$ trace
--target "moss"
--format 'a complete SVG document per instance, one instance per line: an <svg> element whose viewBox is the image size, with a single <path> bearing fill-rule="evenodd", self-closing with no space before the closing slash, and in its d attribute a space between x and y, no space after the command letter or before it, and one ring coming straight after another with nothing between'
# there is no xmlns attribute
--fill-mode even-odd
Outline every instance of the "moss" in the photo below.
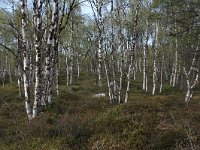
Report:
<svg viewBox="0 0 200 150"><path fill-rule="evenodd" d="M181 149L188 148L189 143L188 132L192 138L192 143L197 146L200 141L199 132L199 127L200 121L199 117L200 113L200 105L198 97L194 97L194 100L189 104L189 108L186 107L184 101L184 95L183 95L176 91L169 94L163 94L152 96L148 93L142 92L138 81L134 81L133 86L137 86L136 90L131 90L129 94L129 100L127 104L114 105L109 103L108 97L100 98L91 98L92 94L97 93L99 89L94 87L93 80L80 81L76 83L77 89L71 92L66 92L66 86L60 86L60 96L56 97L54 94L54 102L52 106L48 108L45 112L29 123L25 112L23 97L20 101L17 95L17 88L12 85L6 85L5 88L0 87L1 100L0 103L0 145L2 150L13 149L29 149L33 150L42 149L46 150L53 149L66 149L79 150L96 149L107 149L126 150L131 149L146 150L153 149L157 150L168 149ZM102 90L106 90L105 86Z"/></svg>

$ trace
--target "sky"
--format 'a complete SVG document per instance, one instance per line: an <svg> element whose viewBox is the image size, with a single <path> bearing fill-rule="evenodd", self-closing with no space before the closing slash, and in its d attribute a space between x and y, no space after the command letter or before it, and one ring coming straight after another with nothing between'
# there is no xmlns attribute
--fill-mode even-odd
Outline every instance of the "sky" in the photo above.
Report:
<svg viewBox="0 0 200 150"><path fill-rule="evenodd" d="M9 5L8 1L7 3L6 0L0 0L0 8L2 8L6 10L12 10L12 5Z"/></svg>
<svg viewBox="0 0 200 150"><path fill-rule="evenodd" d="M91 16L93 12L92 11L90 4L88 2L84 2L81 7L81 10L83 15L87 15Z"/></svg>

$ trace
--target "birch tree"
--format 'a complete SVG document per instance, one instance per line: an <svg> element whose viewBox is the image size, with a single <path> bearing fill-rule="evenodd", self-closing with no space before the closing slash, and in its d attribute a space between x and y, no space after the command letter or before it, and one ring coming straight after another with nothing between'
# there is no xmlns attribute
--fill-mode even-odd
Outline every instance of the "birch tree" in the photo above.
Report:
<svg viewBox="0 0 200 150"><path fill-rule="evenodd" d="M147 93L148 88L148 84L147 80L148 82L147 75L147 63L148 65L147 58L148 45L149 35L149 22L147 18L146 25L147 27L146 28L144 45L143 50L143 91L144 89Z"/></svg>
<svg viewBox="0 0 200 150"><path fill-rule="evenodd" d="M52 91L53 79L54 63L55 63L54 58L55 60L54 56L55 52L54 54L53 47L57 46L56 45L56 41L54 37L55 33L56 35L56 30L58 26L58 0L54 0L53 3L53 8L52 12L51 25L49 31L48 37L47 40L47 44L45 52L45 66L44 85L44 94L43 98L46 102L47 100L49 104L52 104ZM53 61L50 60L54 59L53 60Z"/></svg>
<svg viewBox="0 0 200 150"><path fill-rule="evenodd" d="M156 25L155 40L154 52L153 57L153 84L152 95L155 95L156 86L157 74L158 69L157 66L157 60L158 46L158 42L159 28L159 23L157 19L156 21Z"/></svg>
<svg viewBox="0 0 200 150"><path fill-rule="evenodd" d="M126 91L125 98L124 102L126 103L128 100L128 94L130 89L131 73L133 69L134 57L134 53L136 45L137 39L137 34L136 32L138 31L136 31L138 23L138 18L139 20L138 16L141 4L141 2L142 1L138 0L136 6L135 12L133 20L133 30L131 42L131 48L129 60L129 63L127 75L127 86Z"/></svg>
<svg viewBox="0 0 200 150"><path fill-rule="evenodd" d="M103 47L103 40L104 24L102 11L103 11L104 0L89 0L91 7L93 11L93 13L95 20L98 30L98 48L97 52L98 60L98 84L100 88L102 85L102 59L103 49L102 51Z"/></svg>
<svg viewBox="0 0 200 150"><path fill-rule="evenodd" d="M190 102L190 101L193 96L194 90L198 83L199 77L199 66L200 68L199 63L200 63L199 60L199 56L196 54L199 53L200 36L199 34L198 37L198 42L195 52L194 50L193 59L191 65L188 70L187 72L186 66L183 66L184 76L185 74L187 86L187 90L185 98L185 102Z"/></svg>
<svg viewBox="0 0 200 150"><path fill-rule="evenodd" d="M28 36L27 38L28 31L27 10L27 1L25 0L20 0L21 6L21 18L22 28L21 26L22 34L22 40L23 58L23 74L24 86L25 104L26 111L28 116L29 120L32 119L31 105L30 94L30 62L28 46Z"/></svg>
<svg viewBox="0 0 200 150"><path fill-rule="evenodd" d="M42 67L41 57L41 53L42 35L41 30L42 32L42 18L41 14L42 10L43 0L34 0L33 3L34 17L33 15L34 33L34 38L35 56L35 88L34 95L35 97L33 107L33 116L31 117L36 117L38 113L38 104L41 100L42 96L42 77L41 71Z"/></svg>

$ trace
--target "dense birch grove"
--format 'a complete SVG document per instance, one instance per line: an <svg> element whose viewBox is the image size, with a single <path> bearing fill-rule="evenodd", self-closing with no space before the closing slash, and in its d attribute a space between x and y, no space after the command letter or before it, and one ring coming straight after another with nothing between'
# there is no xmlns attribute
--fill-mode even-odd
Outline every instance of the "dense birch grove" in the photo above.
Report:
<svg viewBox="0 0 200 150"><path fill-rule="evenodd" d="M135 81L140 82L141 88L145 94L156 95L162 93L163 88L177 88L185 91L185 102L189 103L195 93L195 89L198 85L199 76L200 32L200 2L197 0L186 1L172 0L135 0L131 1L119 0L88 0L84 1L78 0L34 0L28 3L27 0L19 0L21 1L7 2L11 9L7 10L1 7L0 15L1 19L0 24L0 77L2 86L7 83L17 84L19 91L19 98L24 100L26 112L29 120L34 118L53 104L54 96L59 95L59 84L66 84L66 91L70 89L77 80L81 80L84 74L95 78L94 86L98 89L99 93L105 93L108 97L108 102L116 104L127 103L129 100L129 93L135 91ZM85 16L84 4L90 9L90 13ZM65 83L61 83L61 76L63 81L63 77Z"/></svg>

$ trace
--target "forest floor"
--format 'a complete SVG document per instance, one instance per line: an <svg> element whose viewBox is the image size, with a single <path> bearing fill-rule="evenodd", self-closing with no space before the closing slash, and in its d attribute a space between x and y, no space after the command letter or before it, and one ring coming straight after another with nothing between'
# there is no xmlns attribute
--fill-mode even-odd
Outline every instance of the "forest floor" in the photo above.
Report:
<svg viewBox="0 0 200 150"><path fill-rule="evenodd" d="M18 99L17 85L8 84L4 87L0 87L0 149L3 150L91 150L154 150L193 149L200 150L200 96L196 95L192 100L188 107L186 105L184 101L184 93L176 89L165 87L163 93L152 97L149 93L144 93L141 89L141 83L134 82L130 95L128 103L124 104L110 104L108 97L95 98L91 96L99 91L94 85L94 80L82 80L82 81L71 87L73 89L67 91L65 85L60 85L60 96L55 96L53 105L29 123L27 117L24 106L24 99Z"/></svg>

